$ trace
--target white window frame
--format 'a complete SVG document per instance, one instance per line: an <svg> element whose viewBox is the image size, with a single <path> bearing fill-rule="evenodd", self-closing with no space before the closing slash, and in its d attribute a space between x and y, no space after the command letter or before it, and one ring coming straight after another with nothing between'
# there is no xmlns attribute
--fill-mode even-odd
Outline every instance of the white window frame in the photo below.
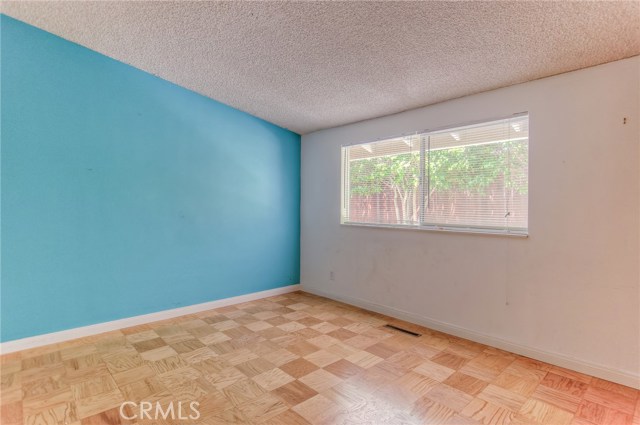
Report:
<svg viewBox="0 0 640 425"><path fill-rule="evenodd" d="M349 178L348 173L349 171L347 153L350 147L421 134L437 133L480 124L520 117L526 117L530 121L529 111L516 113L508 116L498 117L418 131L361 142L341 145L340 216L340 224L344 226L414 230L419 230L433 232L463 233L527 238L529 234L529 215L530 209L527 202L527 228L514 228L483 226L441 225L424 222L424 218L421 212L420 224L386 224L348 221L344 218L349 217L348 210L350 203L347 199L346 183ZM529 133L528 137L527 158L530 158L530 145L531 137ZM421 164L424 162L424 146L421 146ZM530 170L527 166L527 185L529 185ZM424 181L424 177L421 173L421 181ZM425 166L421 165L422 171ZM529 197L529 191L526 196Z"/></svg>

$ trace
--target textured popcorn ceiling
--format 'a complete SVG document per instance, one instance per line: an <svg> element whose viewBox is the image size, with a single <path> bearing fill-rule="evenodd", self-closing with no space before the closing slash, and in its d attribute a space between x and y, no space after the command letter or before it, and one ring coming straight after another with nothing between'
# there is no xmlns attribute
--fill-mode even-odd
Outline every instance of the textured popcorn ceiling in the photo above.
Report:
<svg viewBox="0 0 640 425"><path fill-rule="evenodd" d="M302 134L321 129L389 114L475 93L640 54L640 2L413 2L391 3L355 2L256 3L238 2L58 2L3 2L4 13L168 80Z"/></svg>

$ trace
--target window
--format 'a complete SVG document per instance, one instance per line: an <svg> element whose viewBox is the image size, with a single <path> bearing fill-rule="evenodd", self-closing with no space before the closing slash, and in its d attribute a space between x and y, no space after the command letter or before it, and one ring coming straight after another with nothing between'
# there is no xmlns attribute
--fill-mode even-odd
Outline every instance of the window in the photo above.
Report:
<svg viewBox="0 0 640 425"><path fill-rule="evenodd" d="M527 234L528 218L528 115L522 114L505 119L465 126L425 132L373 142L343 147L342 176L343 180L342 223L447 230L457 230L490 233Z"/></svg>

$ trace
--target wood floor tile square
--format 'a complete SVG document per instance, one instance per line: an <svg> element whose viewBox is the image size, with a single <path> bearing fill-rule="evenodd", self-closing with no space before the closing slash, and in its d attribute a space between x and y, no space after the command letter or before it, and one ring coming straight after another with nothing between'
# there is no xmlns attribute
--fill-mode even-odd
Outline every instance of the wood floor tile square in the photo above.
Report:
<svg viewBox="0 0 640 425"><path fill-rule="evenodd" d="M280 369L295 378L299 378L319 369L319 366L315 364L304 358L299 358L287 363L280 366Z"/></svg>
<svg viewBox="0 0 640 425"><path fill-rule="evenodd" d="M441 352L435 356L430 359L431 361L447 367L454 370L458 370L468 362L468 359L451 353L445 352Z"/></svg>
<svg viewBox="0 0 640 425"><path fill-rule="evenodd" d="M300 378L298 380L320 393L329 388L342 382L342 379L323 369L319 369L311 373Z"/></svg>
<svg viewBox="0 0 640 425"><path fill-rule="evenodd" d="M384 342L383 342L372 345L364 350L375 355L381 358L386 359L392 356L401 350L397 347L390 346Z"/></svg>
<svg viewBox="0 0 640 425"><path fill-rule="evenodd" d="M287 345L286 349L298 356L303 357L307 356L319 350L317 346L313 344L303 340L297 340L292 344Z"/></svg>
<svg viewBox="0 0 640 425"><path fill-rule="evenodd" d="M328 424L332 422L333 418L343 411L323 395L319 394L301 403L291 409L309 422L315 424Z"/></svg>
<svg viewBox="0 0 640 425"><path fill-rule="evenodd" d="M304 359L314 364L319 367L324 367L329 365L341 359L338 355L326 350L319 350L305 356L304 355Z"/></svg>
<svg viewBox="0 0 640 425"><path fill-rule="evenodd" d="M268 391L276 390L275 389L295 380L296 379L282 370L278 368L276 368L258 375L257 375L252 378L257 384L261 386Z"/></svg>
<svg viewBox="0 0 640 425"><path fill-rule="evenodd" d="M340 378L345 380L361 373L367 370L343 358L340 360L329 365L323 368L327 371Z"/></svg>
<svg viewBox="0 0 640 425"><path fill-rule="evenodd" d="M490 384L483 391L479 393L477 397L483 400L488 401L495 405L500 406L513 411L518 411L527 399L527 398L518 394L503 388L496 385Z"/></svg>
<svg viewBox="0 0 640 425"><path fill-rule="evenodd" d="M461 372L456 372L451 375L445 380L442 382L452 387L474 396L481 392L488 384L487 382L483 381L471 376L465 374Z"/></svg>
<svg viewBox="0 0 640 425"><path fill-rule="evenodd" d="M300 381L296 380L279 387L273 391L274 394L282 399L288 406L293 407L315 396L318 392Z"/></svg>
<svg viewBox="0 0 640 425"><path fill-rule="evenodd" d="M445 380L455 372L455 370L431 361L427 360L412 370L437 381L442 382Z"/></svg>

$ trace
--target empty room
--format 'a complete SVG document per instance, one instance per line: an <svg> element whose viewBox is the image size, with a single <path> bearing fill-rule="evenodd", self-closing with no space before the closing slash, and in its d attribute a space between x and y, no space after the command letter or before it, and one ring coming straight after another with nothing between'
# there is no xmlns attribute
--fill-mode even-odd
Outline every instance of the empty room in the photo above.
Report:
<svg viewBox="0 0 640 425"><path fill-rule="evenodd" d="M395 425L640 425L640 1L406 1L3 1L0 6L0 425Z"/></svg>

